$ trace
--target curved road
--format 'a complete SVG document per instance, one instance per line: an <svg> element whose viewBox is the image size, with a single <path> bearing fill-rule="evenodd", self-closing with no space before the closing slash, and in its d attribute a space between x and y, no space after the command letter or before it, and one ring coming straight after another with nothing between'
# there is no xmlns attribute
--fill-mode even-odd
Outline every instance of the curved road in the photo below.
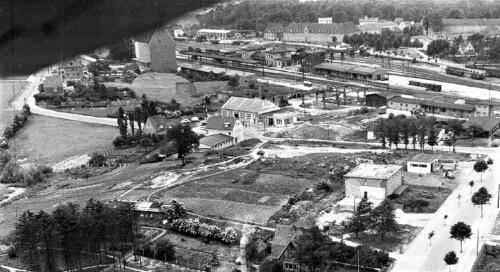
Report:
<svg viewBox="0 0 500 272"><path fill-rule="evenodd" d="M47 75L48 73L47 69L43 69L30 76L28 80L29 84L27 85L25 90L19 95L16 98L12 103L12 107L20 111L26 102L29 105L32 113L35 114L51 117L69 120L76 121L99 124L104 125L117 126L117 120L112 118L102 118L68 113L60 112L55 111L39 107L35 104L35 100L33 95L38 92L38 85L42 82L43 76Z"/></svg>

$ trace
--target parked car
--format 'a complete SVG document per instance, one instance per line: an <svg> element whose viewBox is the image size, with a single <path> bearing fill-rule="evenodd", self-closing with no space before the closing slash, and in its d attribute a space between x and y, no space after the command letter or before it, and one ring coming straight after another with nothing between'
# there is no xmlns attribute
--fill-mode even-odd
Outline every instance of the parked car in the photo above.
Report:
<svg viewBox="0 0 500 272"><path fill-rule="evenodd" d="M386 114L387 112L387 107L385 106L381 106L383 107L379 107L377 110L377 113L380 114Z"/></svg>
<svg viewBox="0 0 500 272"><path fill-rule="evenodd" d="M183 119L181 122L181 123L186 124L186 123L190 123L192 122L188 119Z"/></svg>

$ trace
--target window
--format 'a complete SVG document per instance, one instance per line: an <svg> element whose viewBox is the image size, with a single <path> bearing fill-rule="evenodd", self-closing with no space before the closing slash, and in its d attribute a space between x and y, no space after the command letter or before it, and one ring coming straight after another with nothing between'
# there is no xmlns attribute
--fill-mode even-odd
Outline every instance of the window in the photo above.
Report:
<svg viewBox="0 0 500 272"><path fill-rule="evenodd" d="M231 132L229 132L229 136L231 136Z"/></svg>

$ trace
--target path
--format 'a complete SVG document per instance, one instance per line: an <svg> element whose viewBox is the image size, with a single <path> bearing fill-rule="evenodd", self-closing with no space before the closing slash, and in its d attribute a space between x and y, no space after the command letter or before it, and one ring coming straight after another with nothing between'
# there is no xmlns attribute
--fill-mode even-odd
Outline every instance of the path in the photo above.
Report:
<svg viewBox="0 0 500 272"><path fill-rule="evenodd" d="M430 272L443 272L448 270L443 260L446 253L452 250L456 252L460 261L451 271L470 271L476 258L476 242L478 231L480 236L489 234L495 221L498 211L495 204L484 206L484 217L480 218L480 208L473 205L470 200L470 188L468 184L468 180L475 180L477 188L485 186L492 195L494 200L498 195L498 180L500 176L500 169L497 167L491 167L486 174L483 174L483 182L478 181L480 175L471 169L467 177L452 193L419 234L408 247L406 251L403 255L396 256L396 263L392 271L405 272L415 271ZM460 247L458 241L450 239L449 235L450 226L458 221L462 221L471 226L473 234L471 239L465 240L463 244L463 253L460 253ZM429 241L427 236L430 231L436 232L431 246L429 246ZM496 163L500 160L500 155L497 153L491 155ZM457 148L457 151L464 150L478 152L479 149L471 150L468 148ZM447 226L444 225L444 215L448 215ZM479 247L484 243L484 239L479 239L480 243ZM464 196L458 200L459 195ZM498 151L498 149L493 149L493 152ZM488 153L492 152L491 148Z"/></svg>
<svg viewBox="0 0 500 272"><path fill-rule="evenodd" d="M275 232L275 228L268 227L256 224L252 224L244 223L228 220L222 220L210 217L205 216L203 215L190 212L187 212L187 214L193 215L197 217L204 218L210 220L219 222L223 223L227 223L241 226L254 228L259 227L259 228Z"/></svg>
<svg viewBox="0 0 500 272"><path fill-rule="evenodd" d="M104 125L117 126L117 122L116 119L110 118L102 118L82 115L60 112L47 109L40 107L36 105L34 96L38 91L38 86L42 81L43 76L47 75L48 73L45 68L30 76L28 80L29 84L25 88L15 99L12 103L13 107L18 110L21 110L25 103L29 105L32 113L41 115L51 117L75 121L99 124Z"/></svg>

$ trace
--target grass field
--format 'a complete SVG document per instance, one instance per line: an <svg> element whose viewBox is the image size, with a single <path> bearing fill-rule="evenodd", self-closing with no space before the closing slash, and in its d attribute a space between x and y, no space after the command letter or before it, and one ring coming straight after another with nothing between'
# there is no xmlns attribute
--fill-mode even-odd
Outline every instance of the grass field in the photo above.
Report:
<svg viewBox="0 0 500 272"><path fill-rule="evenodd" d="M56 163L70 157L95 152L107 150L112 147L112 140L118 133L118 129L114 127L78 122L36 115L31 115L28 122L16 135L15 140L10 141L11 146L10 150L18 155L18 158L27 158L29 162L33 162L47 164Z"/></svg>
<svg viewBox="0 0 500 272"><path fill-rule="evenodd" d="M119 107L115 107L111 108L68 108L52 109L56 111L69 113L83 115L98 117L106 117L109 115L107 114L112 114L116 112L117 111Z"/></svg>
<svg viewBox="0 0 500 272"><path fill-rule="evenodd" d="M0 131L4 132L3 131L4 127L10 124L14 115L14 111L9 108L9 105L13 98L13 97L18 95L22 89L27 83L26 81L19 81L4 80L0 79ZM19 78L19 80L22 80L26 78Z"/></svg>
<svg viewBox="0 0 500 272"><path fill-rule="evenodd" d="M183 106L191 106L199 102L202 98L198 97L191 97L189 93L176 93L176 82L189 82L188 80L174 74L164 73L145 73L137 77L132 84L132 88L140 98L143 94L146 94L147 98L153 100L157 100L166 102L170 102L171 99L174 99Z"/></svg>

